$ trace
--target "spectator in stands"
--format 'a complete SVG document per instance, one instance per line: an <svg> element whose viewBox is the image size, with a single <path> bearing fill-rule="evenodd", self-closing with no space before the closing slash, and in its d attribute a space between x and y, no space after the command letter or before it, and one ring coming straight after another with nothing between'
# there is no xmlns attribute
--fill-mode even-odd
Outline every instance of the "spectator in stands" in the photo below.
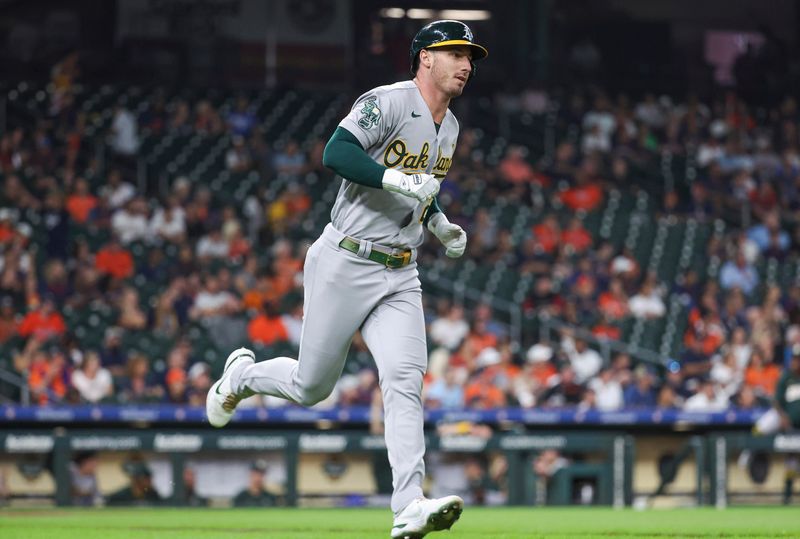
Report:
<svg viewBox="0 0 800 539"><path fill-rule="evenodd" d="M526 365L514 384L514 395L520 406L525 407L532 407L536 404L537 400L546 390L558 381L558 372L551 361L553 354L552 348L544 344L535 344L529 348L526 354Z"/></svg>
<svg viewBox="0 0 800 539"><path fill-rule="evenodd" d="M187 394L187 403L192 406L204 406L207 393L212 383L210 376L211 370L208 364L203 362L198 362L191 366L188 372L189 388Z"/></svg>
<svg viewBox="0 0 800 539"><path fill-rule="evenodd" d="M599 375L588 382L588 386L595 394L595 405L599 411L615 411L621 408L624 404L622 386L616 378L614 370L609 366L600 370Z"/></svg>
<svg viewBox="0 0 800 539"><path fill-rule="evenodd" d="M756 268L752 265L748 263L743 252L739 251L736 255L734 260L729 260L721 267L719 280L721 287L725 289L739 288L744 293L749 296L752 293L759 282L759 277Z"/></svg>
<svg viewBox="0 0 800 539"><path fill-rule="evenodd" d="M780 228L780 215L776 212L770 212L764 216L764 221L753 226L747 231L747 238L751 241L756 244L761 253L767 254L767 256L782 254L789 249L790 241L789 234Z"/></svg>
<svg viewBox="0 0 800 539"><path fill-rule="evenodd" d="M671 410L679 408L682 404L682 400L676 393L672 387L665 385L659 389L656 401L656 405L659 409L666 410Z"/></svg>
<svg viewBox="0 0 800 539"><path fill-rule="evenodd" d="M164 388L156 383L150 372L150 366L147 357L140 353L133 352L128 356L126 376L121 382L120 390L118 392L119 399L121 403L137 403L158 402L162 400L165 394Z"/></svg>
<svg viewBox="0 0 800 539"><path fill-rule="evenodd" d="M156 209L148 224L148 236L158 241L164 241L170 243L181 243L185 240L186 234L186 212L180 204L179 198L175 195L168 197L164 207L160 207Z"/></svg>
<svg viewBox="0 0 800 539"><path fill-rule="evenodd" d="M116 211L113 215L111 222L112 233L119 238L121 245L128 245L134 242L148 241L151 237L148 222L148 211L147 204L143 197L134 197L128 201L126 205Z"/></svg>
<svg viewBox="0 0 800 539"><path fill-rule="evenodd" d="M253 130L252 135L249 140L249 146L255 169L259 172L262 177L266 178L270 178L274 176L273 161L273 154L271 146L266 140L262 129L258 128ZM250 197L249 201L256 200L256 197Z"/></svg>
<svg viewBox="0 0 800 539"><path fill-rule="evenodd" d="M237 507L266 507L275 506L277 501L275 496L265 490L265 478L267 470L267 463L263 460L257 460L251 465L249 479L246 488L237 494L233 500L233 505Z"/></svg>
<svg viewBox="0 0 800 539"><path fill-rule="evenodd" d="M156 136L161 136L167 127L169 120L164 92L159 88L147 104L147 108L140 116L138 120L138 124L142 130L147 131Z"/></svg>
<svg viewBox="0 0 800 539"><path fill-rule="evenodd" d="M602 356L595 350L589 347L586 341L580 338L573 338L572 334L568 331L563 331L562 336L561 347L575 372L576 380L579 384L584 384L597 374L600 370L603 364Z"/></svg>
<svg viewBox="0 0 800 539"><path fill-rule="evenodd" d="M576 408L577 414L583 414L589 411L596 410L596 395L593 389L587 387L583 393L581 401L577 404Z"/></svg>
<svg viewBox="0 0 800 539"><path fill-rule="evenodd" d="M45 197L44 203L41 214L41 218L47 233L44 247L49 257L64 260L68 257L69 245L69 215L64 206L64 198L61 192L56 190L49 190ZM17 229L24 234L26 233L20 228ZM29 237L31 234L25 234Z"/></svg>
<svg viewBox="0 0 800 539"><path fill-rule="evenodd" d="M249 137L257 123L257 119L254 112L250 108L248 100L244 95L237 96L235 107L227 116L226 121L229 131L234 135L245 137Z"/></svg>
<svg viewBox="0 0 800 539"><path fill-rule="evenodd" d="M222 120L217 112L214 108L209 100L203 99L196 103L194 119L194 131L202 135L216 135L222 132L224 127Z"/></svg>
<svg viewBox="0 0 800 539"><path fill-rule="evenodd" d="M69 282L69 278L66 267L63 261L57 258L52 258L45 263L42 272L42 276L39 286L39 291L41 295L48 296L52 298L57 305L64 305L72 292L72 288Z"/></svg>
<svg viewBox="0 0 800 539"><path fill-rule="evenodd" d="M680 374L682 387L684 388L698 380L704 379L710 372L712 365L709 357L703 350L701 340L693 340L685 348L681 356L680 363Z"/></svg>
<svg viewBox="0 0 800 539"><path fill-rule="evenodd" d="M627 317L629 310L629 300L627 295L624 290L622 283L618 278L614 278L609 283L608 290L600 294L598 300L598 310L611 321L617 321Z"/></svg>
<svg viewBox="0 0 800 539"><path fill-rule="evenodd" d="M468 407L478 409L492 409L506 406L507 402L505 393L499 388L495 382L496 377L499 372L499 366L501 362L501 355L495 348L487 347L480 352L476 359L476 369L466 386L464 394L465 403Z"/></svg>
<svg viewBox="0 0 800 539"><path fill-rule="evenodd" d="M584 153L589 154L597 153L606 154L610 152L612 148L610 139L604 135L599 125L594 125L585 130L581 142L581 149Z"/></svg>
<svg viewBox="0 0 800 539"><path fill-rule="evenodd" d="M488 211L484 206L476 210L473 221L469 227L472 249L474 249L477 255L482 255L492 250L496 245L499 233L498 227L496 221L490 215Z"/></svg>
<svg viewBox="0 0 800 539"><path fill-rule="evenodd" d="M105 329L102 346L100 349L100 362L112 375L116 379L121 378L126 373L128 360L127 353L122 346L122 339L124 332L121 328L110 326Z"/></svg>
<svg viewBox="0 0 800 539"><path fill-rule="evenodd" d="M547 253L551 253L556 250L561 240L562 229L555 214L550 213L545 216L543 220L532 228L532 232L542 250Z"/></svg>
<svg viewBox="0 0 800 539"><path fill-rule="evenodd" d="M592 237L584 227L581 220L576 217L569 220L568 227L561 232L561 246L567 249L568 253L582 253L588 249L593 243Z"/></svg>
<svg viewBox="0 0 800 539"><path fill-rule="evenodd" d="M563 204L574 212L581 211L590 212L598 207L603 201L603 192L599 183L594 179L597 169L594 159L587 159L582 163L575 176L575 185L562 192L559 196Z"/></svg>
<svg viewBox="0 0 800 539"><path fill-rule="evenodd" d="M31 395L31 401L42 405L62 401L67 395L70 385L69 366L64 355L55 346L47 350L37 346L30 350L26 349L25 354L31 357L28 372L28 385Z"/></svg>
<svg viewBox="0 0 800 539"><path fill-rule="evenodd" d="M174 368L169 368L165 377L166 394L165 397L167 403L174 404L188 404L188 393L187 395L188 385L187 374L184 369Z"/></svg>
<svg viewBox="0 0 800 539"><path fill-rule="evenodd" d="M214 275L207 275L204 280L204 287L196 296L192 307L189 312L190 319L201 319L230 314L238 311L239 307L239 303L236 297L228 291L221 288L219 278Z"/></svg>
<svg viewBox="0 0 800 539"><path fill-rule="evenodd" d="M730 397L737 393L742 382L743 378L743 372L737 367L736 360L736 356L728 349L722 354L718 354L712 357L712 367L708 377L718 386L720 390Z"/></svg>
<svg viewBox="0 0 800 539"><path fill-rule="evenodd" d="M346 375L341 379L344 383L339 386L339 393L338 404L342 406L359 406L364 407L372 405L373 393L378 387L376 372L370 368L365 368L353 375Z"/></svg>
<svg viewBox="0 0 800 539"><path fill-rule="evenodd" d="M705 412L722 411L726 409L729 404L727 395L718 389L712 380L706 378L702 383L698 392L687 399L683 406L683 410L695 412Z"/></svg>
<svg viewBox="0 0 800 539"><path fill-rule="evenodd" d="M660 295L656 285L654 276L649 276L643 283L638 293L631 297L628 306L632 315L637 318L650 319L661 318L666 312L666 308Z"/></svg>
<svg viewBox="0 0 800 539"><path fill-rule="evenodd" d="M295 347L299 347L302 328L303 312L303 302L301 294L295 293L286 296L283 300L283 304L287 312L281 316L282 322L287 331L288 339L290 344Z"/></svg>
<svg viewBox="0 0 800 539"><path fill-rule="evenodd" d="M209 336L219 348L226 348L247 338L247 327L245 319L235 317L241 308L240 300L221 284L222 280L217 276L209 275L205 278L203 288L197 294L189 313L190 319L201 321Z"/></svg>
<svg viewBox="0 0 800 539"><path fill-rule="evenodd" d="M464 318L464 310L462 306L455 304L447 309L446 315L439 317L431 323L429 334L431 340L435 345L440 346L452 351L457 348L469 332L469 325Z"/></svg>
<svg viewBox="0 0 800 539"><path fill-rule="evenodd" d="M148 318L146 313L142 310L139 300L139 293L133 287L125 287L122 291L116 305L119 315L116 325L125 330L136 331L145 329L148 324Z"/></svg>
<svg viewBox="0 0 800 539"><path fill-rule="evenodd" d="M250 341L254 343L259 343L266 346L270 346L274 344L288 340L288 333L283 321L276 308L269 302L264 302L262 308L256 316L249 322L247 330Z"/></svg>
<svg viewBox="0 0 800 539"><path fill-rule="evenodd" d="M754 389L757 395L768 397L773 396L777 382L781 375L781 370L775 363L767 362L761 349L757 348L753 350L748 367L744 370L744 383L748 386Z"/></svg>
<svg viewBox="0 0 800 539"><path fill-rule="evenodd" d="M17 315L15 311L13 299L8 296L3 296L0 300L0 346L8 342L13 338L18 335L17 331L18 325Z"/></svg>
<svg viewBox="0 0 800 539"><path fill-rule="evenodd" d="M145 261L138 266L136 274L141 276L147 280L147 282L157 284L165 284L169 279L172 260L168 260L165 255L164 250L158 247L153 247L147 253Z"/></svg>
<svg viewBox="0 0 800 539"><path fill-rule="evenodd" d="M224 259L228 257L230 247L222 233L221 229L217 226L215 226L197 242L196 255L200 262L206 262L212 259Z"/></svg>
<svg viewBox="0 0 800 539"><path fill-rule="evenodd" d="M101 361L100 356L96 351L90 350L85 353L79 369L76 369L72 374L71 384L78 392L82 401L94 404L113 395L113 380L110 372L101 366Z"/></svg>
<svg viewBox="0 0 800 539"><path fill-rule="evenodd" d="M0 252L0 293L12 298L16 305L26 305L31 298L31 285L35 280L36 265L34 260L17 237L15 238L11 246L6 248L4 252Z"/></svg>
<svg viewBox="0 0 800 539"><path fill-rule="evenodd" d="M20 323L17 332L22 338L34 338L42 342L57 338L63 335L67 329L63 318L57 309L54 300L51 296L44 296L35 308L26 314Z"/></svg>
<svg viewBox="0 0 800 539"><path fill-rule="evenodd" d="M191 110L188 103L184 99L179 99L174 105L172 113L169 119L168 126L169 130L178 135L191 133L193 129L191 122Z"/></svg>
<svg viewBox="0 0 800 539"><path fill-rule="evenodd" d="M526 150L521 146L512 145L507 148L506 153L499 166L499 171L502 179L506 182L514 186L521 185L526 185L532 182L536 179L536 175L532 166L526 160Z"/></svg>
<svg viewBox="0 0 800 539"><path fill-rule="evenodd" d="M132 276L134 272L134 263L133 258L130 252L123 248L116 236L112 235L108 243L99 250L95 258L95 265L97 270L103 275L115 279L122 280Z"/></svg>
<svg viewBox="0 0 800 539"><path fill-rule="evenodd" d="M232 137L231 147L226 154L226 166L229 171L237 173L245 172L253 168L253 160L250 151L245 143L244 137L240 135L236 135Z"/></svg>
<svg viewBox="0 0 800 539"><path fill-rule="evenodd" d="M656 390L653 383L653 376L647 368L642 365L635 370L635 382L626 387L624 393L624 403L626 407L637 408L648 408L656 406Z"/></svg>
<svg viewBox="0 0 800 539"><path fill-rule="evenodd" d="M444 369L444 375L438 379L428 388L426 396L426 407L432 408L453 409L459 409L464 407L465 401L463 381L465 370L456 368L451 367Z"/></svg>
<svg viewBox="0 0 800 539"><path fill-rule="evenodd" d="M120 99L114 108L109 141L113 150L118 156L126 158L132 158L138 151L140 143L138 132L138 126L135 117L126 107L124 102Z"/></svg>
<svg viewBox="0 0 800 539"><path fill-rule="evenodd" d="M488 331L487 324L485 320L474 320L470 331L465 340L469 342L472 349L477 354L487 348L493 348L497 346L498 339L496 335Z"/></svg>
<svg viewBox="0 0 800 539"><path fill-rule="evenodd" d="M83 178L76 178L74 190L67 198L66 203L66 208L73 222L82 225L87 223L92 212L96 207L98 203L98 199L90 191L89 182Z"/></svg>
<svg viewBox="0 0 800 539"><path fill-rule="evenodd" d="M130 183L124 181L120 170L116 169L112 169L109 173L105 185L101 188L100 193L101 198L105 199L112 211L122 207L137 194L134 188Z"/></svg>
<svg viewBox="0 0 800 539"><path fill-rule="evenodd" d="M277 173L283 173L289 175L299 175L305 172L307 165L307 161L305 156L300 150L298 143L294 139L290 139L284 144L283 148L276 153L273 158L273 167Z"/></svg>
<svg viewBox="0 0 800 539"><path fill-rule="evenodd" d="M551 379L550 385L546 388L540 398L540 402L549 407L577 406L583 399L586 388L577 381L575 371L570 365L563 365L560 370L557 379Z"/></svg>

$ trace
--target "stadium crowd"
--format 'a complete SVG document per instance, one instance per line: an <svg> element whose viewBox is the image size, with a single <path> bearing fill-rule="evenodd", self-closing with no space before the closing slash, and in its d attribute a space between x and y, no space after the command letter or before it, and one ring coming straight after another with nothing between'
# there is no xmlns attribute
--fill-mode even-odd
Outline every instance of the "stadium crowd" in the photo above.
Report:
<svg viewBox="0 0 800 539"><path fill-rule="evenodd" d="M788 355L800 352L800 282L786 289L766 284L757 269L760 260L793 260L800 241L800 169L798 103L791 96L773 106L752 108L732 92L708 105L691 96L683 103L650 94L635 102L623 95L613 99L597 89L558 98L557 131L563 133L552 155L534 157L524 146L510 145L497 166L491 166L476 148L477 130L464 128L441 200L446 212L469 232L468 259L505 262L535 282L522 307L592 331L598 339L620 339L620 323L630 318L656 319L666 315L665 295L679 292L690 314L682 354L659 367L621 353L607 360L569 329L552 342L514 342L488 303L469 311L447 299L426 295L431 355L425 394L429 408L556 407L608 410L651 406L704 411L767 406ZM215 367L205 361L190 331L201 331L220 351L251 342L266 348L298 345L302 313L301 270L310 238L302 225L313 203L304 181L309 173L325 182L336 181L320 162L325 140L274 145L273 133L264 133L245 96L228 110L217 110L210 101L160 98L138 116L117 102L106 138L110 166L102 167L92 156L85 115L73 102L67 85L52 84L50 113L0 135L0 340L5 368L25 379L34 403L158 402L202 405ZM669 283L642 269L631 253L599 240L582 218L602 205L610 187L633 193L640 189L633 167L657 161L663 151L697 160L698 174L686 191L666 190L658 214L707 222L746 210L748 221L738 221L707 245L708 254L723 261L717 279L690 270ZM142 139L167 133L230 134L231 144L224 161L232 172L257 171L264 186L278 176L291 179L277 197L268 200L260 187L239 207L221 202L219 194L184 177L173 177L166 193L134 186L131 164L139 157ZM485 183L484 197L504 196L527 205L536 193L546 193L542 218L519 243L480 208L470 217L459 213L463 199L478 182ZM319 405L372 405L378 377L370 367L343 377L332 397ZM496 98L501 114L546 114L556 100L539 89ZM68 315L101 308L112 314L99 325L102 337L88 345L70 324ZM158 358L134 345L141 334L169 343ZM422 266L443 254L430 241L419 256ZM357 336L354 350L366 350ZM20 395L5 385L10 398Z"/></svg>

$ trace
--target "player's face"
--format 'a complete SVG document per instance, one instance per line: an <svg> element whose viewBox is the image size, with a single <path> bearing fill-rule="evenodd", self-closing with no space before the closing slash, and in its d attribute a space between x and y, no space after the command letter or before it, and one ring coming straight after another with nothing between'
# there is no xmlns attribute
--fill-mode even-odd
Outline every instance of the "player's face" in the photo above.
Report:
<svg viewBox="0 0 800 539"><path fill-rule="evenodd" d="M470 48L466 46L449 46L431 50L432 55L431 76L434 83L439 89L449 97L453 98L461 95L471 72L471 58L472 54Z"/></svg>

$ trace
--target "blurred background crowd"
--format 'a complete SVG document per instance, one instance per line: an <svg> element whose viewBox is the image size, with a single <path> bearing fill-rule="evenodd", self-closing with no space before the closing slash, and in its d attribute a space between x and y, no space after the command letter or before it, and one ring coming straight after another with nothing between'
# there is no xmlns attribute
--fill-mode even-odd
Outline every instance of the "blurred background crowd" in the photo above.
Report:
<svg viewBox="0 0 800 539"><path fill-rule="evenodd" d="M470 233L467 260L500 265L532 284L520 300L522 310L565 322L557 332L514 335L488 299L467 305L435 291L426 294L431 362L425 392L428 406L445 408L556 407L609 410L637 407L713 410L767 405L786 360L800 344L800 285L783 286L764 272L792 266L800 239L800 166L797 101L789 96L770 105L749 105L732 90L711 103L647 93L637 99L589 85L584 91L552 95L540 88L495 95L490 106L503 114L554 120L559 137L551 154L538 159L524 144L508 144L496 158L481 149L481 118L463 105L465 121L453 166L440 196L444 210ZM104 150L100 161L92 140L90 111L74 99L80 71L79 57L71 55L55 66L45 95L37 95L45 112L15 126L0 136L0 340L5 368L24 379L32 404L161 402L200 405L223 356L206 353L256 344L262 358L297 347L302 321L301 267L317 223L309 224L313 187L337 187L339 180L320 164L326 134L300 142L265 131L258 109L246 93L232 94L217 107L210 97L187 98L156 89L144 106L131 107L123 94L99 113L107 120L97 135ZM608 214L611 192L636 200L649 195L637 171L663 165L664 155L682 157L695 175L684 189L678 182L662 182L660 198L650 195L644 211L671 224L693 222L715 230L700 247L712 269L688 267L669 282L645 264L654 255L646 249L643 257L603 237L596 216ZM226 191L176 175L159 184L144 180L136 164L147 141L179 136L223 141L226 173L257 179L247 193L233 200ZM626 323L664 319L672 297L680 299L680 347L661 363L646 361L628 350L601 355L597 343L625 341ZM378 379L368 361L353 361L326 405L370 405ZM475 190L486 200L513 200L505 212L533 209L534 218L522 235L510 233L487 207L461 211ZM444 257L434 242L427 243L419 257L422 272ZM20 388L5 382L4 397L20 400ZM363 358L367 350L357 336L352 355ZM346 113L348 101L339 101L332 121Z"/></svg>
<svg viewBox="0 0 800 539"><path fill-rule="evenodd" d="M784 19L766 20L747 32L707 30L730 27L718 6L691 12L701 23L671 38L661 30L682 26L641 3L624 3L635 24L622 23L599 2L567 6L538 2L471 12L475 26L500 53L452 106L462 125L455 157L439 199L447 215L469 232L468 254L457 263L446 258L437 242L427 241L418 255L426 305L430 361L424 394L428 408L573 407L583 410L650 408L703 411L768 407L777 381L792 355L800 353L800 113L793 89L799 74ZM133 3L121 2L94 13L75 8L78 21L116 20L114 27L56 57L66 46L37 47L16 25L4 56L0 125L0 399L34 404L161 403L200 405L229 351L245 344L261 358L296 354L302 322L302 271L305 252L327 222L340 181L321 165L326 140L361 89L392 81L406 70L408 38L422 24L412 10L376 8L351 14L331 12L323 62L281 41L277 58L305 58L306 71L288 72L284 63L248 62L246 45L265 31L237 11L233 31L220 22L232 14L208 15L221 6L192 9L176 19L167 2L139 12ZM323 406L375 405L377 376L365 345L357 334L340 384ZM201 20L220 56L156 54L162 19L179 41L190 43ZM509 50L497 32L503 20L536 20L541 40ZM329 54L342 39L335 29L353 24L374 30L356 33L354 69L342 83L344 55ZM498 75L511 68L519 75L497 85ZM286 406L254 396L251 406ZM324 18L326 4L303 16ZM38 71L51 56L48 80ZM641 45L615 52L615 42ZM744 3L728 15L740 22ZM113 52L100 46L117 35ZM239 45L223 46L227 31ZM594 17L608 17L607 26L595 24Z"/></svg>

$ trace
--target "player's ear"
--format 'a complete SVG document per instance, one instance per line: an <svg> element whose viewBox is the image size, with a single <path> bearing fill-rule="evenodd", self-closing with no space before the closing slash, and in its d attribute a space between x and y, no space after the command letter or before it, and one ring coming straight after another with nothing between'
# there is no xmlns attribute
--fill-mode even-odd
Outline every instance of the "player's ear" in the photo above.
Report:
<svg viewBox="0 0 800 539"><path fill-rule="evenodd" d="M424 65L425 67L430 68L432 64L433 60L433 55L429 50L425 49L421 49L419 54L420 60L420 65Z"/></svg>

